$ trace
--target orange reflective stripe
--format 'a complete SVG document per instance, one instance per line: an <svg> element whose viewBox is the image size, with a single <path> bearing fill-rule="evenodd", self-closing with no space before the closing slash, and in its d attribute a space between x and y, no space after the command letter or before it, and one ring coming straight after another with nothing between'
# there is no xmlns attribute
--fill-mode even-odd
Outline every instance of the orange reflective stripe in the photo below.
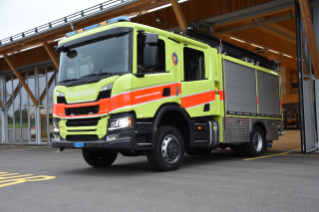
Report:
<svg viewBox="0 0 319 212"><path fill-rule="evenodd" d="M188 108L203 104L210 102L215 101L215 90L206 92L202 93L196 94L190 96L182 97L181 102L183 107L187 109Z"/></svg>
<svg viewBox="0 0 319 212"><path fill-rule="evenodd" d="M132 101L131 98L131 93L129 92L121 94L111 97L111 100L110 111L112 111L125 107L130 106Z"/></svg>
<svg viewBox="0 0 319 212"><path fill-rule="evenodd" d="M106 99L102 99L97 102L84 103L76 104L68 104L70 105L62 104L58 104L54 103L53 106L53 114L54 114L60 117L71 117L69 118L76 117L86 117L97 116L109 113L109 111L110 99L108 98ZM82 107L97 106L95 105L99 105L99 112L95 114L82 115L66 116L65 111L66 108L77 108Z"/></svg>
<svg viewBox="0 0 319 212"><path fill-rule="evenodd" d="M223 101L224 99L224 91L222 90L219 91L220 101Z"/></svg>
<svg viewBox="0 0 319 212"><path fill-rule="evenodd" d="M128 92L121 94L116 95L111 97L111 106L110 111L112 111L117 110L122 108L136 105L158 100L172 96L176 95L176 87L178 87L179 95L181 92L181 83L173 83L173 84L158 86L149 88L134 90L132 92ZM171 96L163 96L163 92L165 88L170 88L171 92Z"/></svg>
<svg viewBox="0 0 319 212"><path fill-rule="evenodd" d="M67 105L63 104L54 104L53 113L60 117L87 117L101 115L123 108L136 105L158 100L173 96L176 96L176 86L178 89L179 94L181 94L181 83L174 83L170 84L162 85L159 86L142 89L127 92L118 94L110 98L99 100L98 102L94 102L74 104ZM84 115L72 116L65 116L65 108L75 108L84 107L95 106L100 105L99 113L97 114ZM171 92L171 96L163 96L163 92L165 88L170 88Z"/></svg>

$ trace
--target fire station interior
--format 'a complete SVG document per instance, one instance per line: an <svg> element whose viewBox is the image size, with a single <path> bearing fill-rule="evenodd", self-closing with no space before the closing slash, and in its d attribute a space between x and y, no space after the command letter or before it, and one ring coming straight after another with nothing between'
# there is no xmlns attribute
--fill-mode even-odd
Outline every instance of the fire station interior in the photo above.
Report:
<svg viewBox="0 0 319 212"><path fill-rule="evenodd" d="M0 45L0 57L7 53L11 61L5 58L0 58L0 74L16 67L24 67L24 69L33 64L45 61L52 62L46 68L45 73L53 72L57 74L58 70L58 56L54 56L52 47L57 45L57 40L61 39L67 33L72 31L72 28L79 29L119 16L125 16L130 17L132 22L140 23L169 31L177 31L183 28L191 27L204 33L210 34L221 39L273 60L279 61L281 65L280 71L281 77L282 99L284 111L283 123L285 134L272 144L272 149L277 150L295 150L300 149L301 145L300 140L300 124L298 112L299 107L298 88L297 66L295 0L259 0L257 1L245 0L239 2L234 0L219 0L215 1L207 0L142 0L135 4L125 5L115 10L101 14L93 18L89 17L85 20L57 29L50 34L28 41L22 42L22 47L15 46L2 48ZM47 133L49 136L52 117L52 112L50 108L47 111L46 121L38 121ZM53 78L47 77L49 84L47 91L51 89ZM38 103L35 99L30 97L29 102ZM25 48L31 48L30 50L22 52ZM15 74L13 74L11 79L16 79ZM38 95L38 102L43 95ZM42 126L44 122L48 126ZM41 136L41 131L37 133Z"/></svg>
<svg viewBox="0 0 319 212"><path fill-rule="evenodd" d="M288 10L271 14L267 13L260 15L220 25L214 27L213 35L219 38L273 60L279 61L280 63L281 84L283 107L283 116L284 136L279 137L279 140L274 142L269 149L280 150L300 150L300 122L298 113L299 109L298 86L297 58L296 49L296 25L294 15L295 10L287 8Z"/></svg>

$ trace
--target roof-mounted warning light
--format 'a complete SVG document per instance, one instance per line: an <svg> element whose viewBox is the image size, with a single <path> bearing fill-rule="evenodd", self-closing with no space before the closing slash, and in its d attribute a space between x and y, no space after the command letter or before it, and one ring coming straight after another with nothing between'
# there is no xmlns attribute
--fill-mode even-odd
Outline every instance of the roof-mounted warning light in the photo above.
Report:
<svg viewBox="0 0 319 212"><path fill-rule="evenodd" d="M66 34L66 37L69 37L76 34L77 33L78 33L92 29L103 25L108 24L115 22L122 21L130 21L130 18L129 18L125 16L119 16L121 17L114 18L107 21L101 22L102 23L91 25L93 26L86 27L83 29L81 29L74 31L71 32Z"/></svg>

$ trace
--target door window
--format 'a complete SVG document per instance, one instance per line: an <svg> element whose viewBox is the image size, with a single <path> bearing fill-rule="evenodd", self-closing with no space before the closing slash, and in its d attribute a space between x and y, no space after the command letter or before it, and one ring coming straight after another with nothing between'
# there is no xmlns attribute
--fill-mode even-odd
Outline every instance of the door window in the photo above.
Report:
<svg viewBox="0 0 319 212"><path fill-rule="evenodd" d="M185 47L184 50L184 80L187 81L193 81L198 80L205 79L205 66L204 53L201 51Z"/></svg>
<svg viewBox="0 0 319 212"><path fill-rule="evenodd" d="M166 70L165 51L165 43L163 40L159 39L157 44L158 50L158 54L157 63L156 67L148 71L155 72L165 72ZM138 65L138 69L142 69L143 71L144 65L144 51L146 35L139 33L137 37L137 47L138 45L137 51L138 59L137 63Z"/></svg>

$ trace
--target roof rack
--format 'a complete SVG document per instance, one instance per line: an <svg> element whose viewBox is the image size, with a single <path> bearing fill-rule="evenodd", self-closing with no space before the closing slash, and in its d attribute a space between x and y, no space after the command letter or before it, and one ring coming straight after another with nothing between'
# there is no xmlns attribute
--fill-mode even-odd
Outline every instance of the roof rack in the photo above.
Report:
<svg viewBox="0 0 319 212"><path fill-rule="evenodd" d="M225 54L235 58L243 60L247 62L252 63L259 66L279 72L280 67L280 63L277 63L279 62L272 60L267 59L269 58L264 57L252 52L237 46L230 43L209 35L201 33L201 32L191 29L188 29L174 33L191 38L207 44L214 48L218 49L219 53Z"/></svg>

